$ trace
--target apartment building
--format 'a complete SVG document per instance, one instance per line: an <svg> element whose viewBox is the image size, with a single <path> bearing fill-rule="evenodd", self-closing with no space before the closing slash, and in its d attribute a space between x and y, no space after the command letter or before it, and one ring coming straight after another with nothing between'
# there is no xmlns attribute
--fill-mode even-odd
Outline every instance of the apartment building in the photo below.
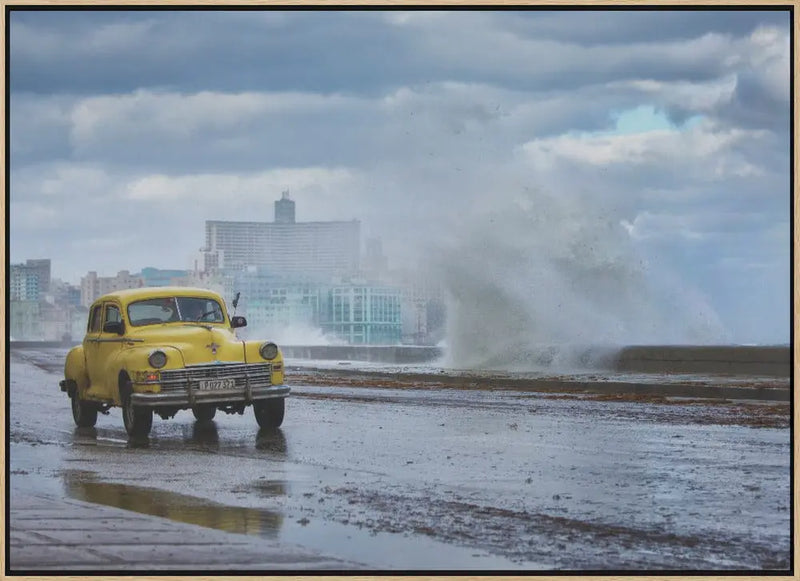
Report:
<svg viewBox="0 0 800 581"><path fill-rule="evenodd" d="M90 271L86 276L81 278L81 306L89 307L98 298L103 295L114 291L135 288L145 287L144 280L141 276L133 274L126 270L121 270L115 277L99 277L95 271Z"/></svg>
<svg viewBox="0 0 800 581"><path fill-rule="evenodd" d="M23 264L11 264L9 271L9 301L39 301L49 289L51 273L51 259L29 259Z"/></svg>
<svg viewBox="0 0 800 581"><path fill-rule="evenodd" d="M339 276L352 276L358 272L360 259L360 221L355 221L295 222L295 203L288 198L288 192L284 192L282 199L275 202L275 222L225 221L205 221L205 245L200 263L205 271L215 269L228 272L240 271L248 267L260 267L277 276L294 275L324 280Z"/></svg>

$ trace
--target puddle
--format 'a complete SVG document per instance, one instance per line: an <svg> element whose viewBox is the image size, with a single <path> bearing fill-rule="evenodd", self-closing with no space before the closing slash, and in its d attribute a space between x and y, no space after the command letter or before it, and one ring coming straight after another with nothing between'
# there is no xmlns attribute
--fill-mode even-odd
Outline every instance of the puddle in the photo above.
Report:
<svg viewBox="0 0 800 581"><path fill-rule="evenodd" d="M69 497L77 500L110 506L144 514L233 533L250 535L302 546L378 569L459 570L503 570L548 569L545 565L528 562L520 563L482 551L443 543L427 538L395 533L372 532L368 529L326 521L303 518L287 518L283 514L269 510L223 505L203 498L146 487L96 481L94 473L81 471L65 471L63 475L64 488ZM260 493L283 497L286 493L286 484L281 481L269 481L260 488Z"/></svg>
<svg viewBox="0 0 800 581"><path fill-rule="evenodd" d="M233 533L252 535L270 538L276 538L284 521L283 515L274 511L218 504L203 498L151 488L120 484L108 483L96 481L91 473L74 471L66 471L63 476L66 493L72 498L83 501L110 506L144 514ZM271 483L270 492L276 495L284 495L286 491L286 483Z"/></svg>

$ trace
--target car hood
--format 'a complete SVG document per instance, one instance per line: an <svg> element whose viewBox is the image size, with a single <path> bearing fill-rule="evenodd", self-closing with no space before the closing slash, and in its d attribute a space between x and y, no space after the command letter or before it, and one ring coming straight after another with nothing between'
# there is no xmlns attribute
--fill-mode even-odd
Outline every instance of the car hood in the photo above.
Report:
<svg viewBox="0 0 800 581"><path fill-rule="evenodd" d="M178 349L182 354L185 366L216 362L245 362L244 342L240 340L227 328L209 325L187 323L179 325L170 325L150 330L142 331L139 336L150 344L168 346Z"/></svg>

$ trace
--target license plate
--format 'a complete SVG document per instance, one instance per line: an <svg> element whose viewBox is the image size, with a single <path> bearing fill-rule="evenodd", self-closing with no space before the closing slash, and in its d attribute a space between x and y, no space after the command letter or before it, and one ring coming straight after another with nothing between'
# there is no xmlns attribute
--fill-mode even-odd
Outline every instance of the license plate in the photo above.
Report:
<svg viewBox="0 0 800 581"><path fill-rule="evenodd" d="M198 385L199 390L218 390L235 388L235 380L231 378L227 378L225 379L211 379L199 380Z"/></svg>

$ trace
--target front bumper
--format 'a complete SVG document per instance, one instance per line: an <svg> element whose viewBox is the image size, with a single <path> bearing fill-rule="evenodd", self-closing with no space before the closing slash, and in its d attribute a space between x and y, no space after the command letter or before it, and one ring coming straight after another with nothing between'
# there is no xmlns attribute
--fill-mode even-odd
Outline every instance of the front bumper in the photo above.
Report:
<svg viewBox="0 0 800 581"><path fill-rule="evenodd" d="M178 392L154 393L135 393L131 394L132 405L149 407L168 406L190 407L201 403L226 404L251 403L256 400L260 400L285 397L289 395L290 387L283 385L275 385L268 387L247 387L243 390L236 389L209 391L194 389Z"/></svg>

